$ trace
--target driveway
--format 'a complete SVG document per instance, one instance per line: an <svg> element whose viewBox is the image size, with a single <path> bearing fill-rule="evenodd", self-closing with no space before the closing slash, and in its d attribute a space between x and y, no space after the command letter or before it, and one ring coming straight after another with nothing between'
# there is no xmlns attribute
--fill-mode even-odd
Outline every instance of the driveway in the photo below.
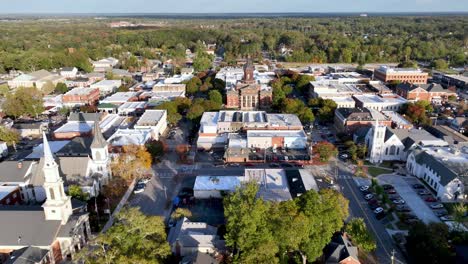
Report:
<svg viewBox="0 0 468 264"><path fill-rule="evenodd" d="M431 222L440 222L439 218L438 218L425 202L421 198L410 185L405 179L405 177L393 174L386 174L378 176L378 180L379 184L389 184L393 185L399 195L405 200L407 205L411 208L414 214L420 219L427 224Z"/></svg>

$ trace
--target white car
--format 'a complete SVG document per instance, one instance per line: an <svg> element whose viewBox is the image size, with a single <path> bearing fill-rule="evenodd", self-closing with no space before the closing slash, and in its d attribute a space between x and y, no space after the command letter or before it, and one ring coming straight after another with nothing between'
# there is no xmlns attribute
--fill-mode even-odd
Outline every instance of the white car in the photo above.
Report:
<svg viewBox="0 0 468 264"><path fill-rule="evenodd" d="M441 216L440 219L442 221L453 221L454 220L453 216L448 215L446 216Z"/></svg>
<svg viewBox="0 0 468 264"><path fill-rule="evenodd" d="M405 204L405 201L402 199L396 199L391 201L395 204Z"/></svg>
<svg viewBox="0 0 468 264"><path fill-rule="evenodd" d="M365 185L363 186L362 186L359 188L361 192L362 191L367 191L368 190L370 186L366 185Z"/></svg>
<svg viewBox="0 0 468 264"><path fill-rule="evenodd" d="M440 209L445 207L441 204L434 204L429 206L433 209Z"/></svg>
<svg viewBox="0 0 468 264"><path fill-rule="evenodd" d="M138 180L138 184L141 184L139 183L144 184L148 184L146 183L150 182L150 178L143 178Z"/></svg>
<svg viewBox="0 0 468 264"><path fill-rule="evenodd" d="M375 209L374 212L375 214L379 214L383 212L385 210L381 207L379 207Z"/></svg>
<svg viewBox="0 0 468 264"><path fill-rule="evenodd" d="M367 194L364 198L367 200L369 200L373 198L375 196L372 194Z"/></svg>
<svg viewBox="0 0 468 264"><path fill-rule="evenodd" d="M145 184L140 183L136 185L134 191L135 195L136 194L144 192L145 186L146 188Z"/></svg>

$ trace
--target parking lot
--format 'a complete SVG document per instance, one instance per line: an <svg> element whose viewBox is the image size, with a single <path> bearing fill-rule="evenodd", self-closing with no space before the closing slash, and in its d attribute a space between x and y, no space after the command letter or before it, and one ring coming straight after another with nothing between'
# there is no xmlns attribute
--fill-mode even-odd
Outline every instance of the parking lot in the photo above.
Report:
<svg viewBox="0 0 468 264"><path fill-rule="evenodd" d="M397 192L406 203L412 210L415 215L421 220L426 223L433 222L440 222L440 220L434 213L434 212L422 198L412 186L412 184L420 183L417 178L403 177L398 175L390 174L386 174L378 177L379 184L392 184Z"/></svg>

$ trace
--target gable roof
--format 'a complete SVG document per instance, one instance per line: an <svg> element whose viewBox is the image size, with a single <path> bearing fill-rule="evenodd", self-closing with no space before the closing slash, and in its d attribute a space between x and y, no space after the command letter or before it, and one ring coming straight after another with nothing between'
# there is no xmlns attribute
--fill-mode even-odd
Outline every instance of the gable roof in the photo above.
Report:
<svg viewBox="0 0 468 264"><path fill-rule="evenodd" d="M358 251L357 247L353 246L349 240L343 234L339 234L334 236L329 244L325 247L324 252L326 263L338 263L347 258L352 257L359 264L358 257Z"/></svg>
<svg viewBox="0 0 468 264"><path fill-rule="evenodd" d="M0 245L5 246L48 246L52 244L60 228L61 224L61 220L45 220L45 215L41 206L0 206ZM16 228L11 228L13 223Z"/></svg>
<svg viewBox="0 0 468 264"><path fill-rule="evenodd" d="M405 147L405 151L415 144L419 144L422 141L435 141L440 140L425 130L423 129L394 129L386 127L389 134L388 133L389 138L394 134L398 137ZM386 134L386 141L387 139L387 132Z"/></svg>
<svg viewBox="0 0 468 264"><path fill-rule="evenodd" d="M88 157L59 157L55 159L59 167L59 173L66 185L75 184L82 186L91 186L93 183L93 179L87 175L88 165L90 158ZM42 186L44 182L44 175L43 170L44 162L44 158L42 157L39 162L35 171L31 179L31 183L35 186Z"/></svg>
<svg viewBox="0 0 468 264"><path fill-rule="evenodd" d="M9 259L4 263L7 264L34 264L39 263L42 261L49 251L44 249L38 248L39 247L28 246L15 251L11 254Z"/></svg>
<svg viewBox="0 0 468 264"><path fill-rule="evenodd" d="M69 117L68 119L69 123L70 121L77 122L93 122L96 120L100 120L101 118L102 113L90 113L76 112L72 112Z"/></svg>
<svg viewBox="0 0 468 264"><path fill-rule="evenodd" d="M0 182L24 182L31 177L31 173L27 174L29 169L32 165L35 162L31 161L4 161L0 163ZM21 168L18 168L19 163L21 163Z"/></svg>

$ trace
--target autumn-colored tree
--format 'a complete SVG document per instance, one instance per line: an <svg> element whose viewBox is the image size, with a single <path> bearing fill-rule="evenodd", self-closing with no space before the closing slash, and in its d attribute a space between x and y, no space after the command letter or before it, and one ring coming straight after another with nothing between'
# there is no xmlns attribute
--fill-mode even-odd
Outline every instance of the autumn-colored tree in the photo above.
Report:
<svg viewBox="0 0 468 264"><path fill-rule="evenodd" d="M131 145L129 146L124 146L121 153L118 157L114 159L111 165L113 173L127 180L131 180L140 178L149 173L151 168L152 163L152 159L151 155L144 146Z"/></svg>
<svg viewBox="0 0 468 264"><path fill-rule="evenodd" d="M332 144L328 142L320 142L315 145L314 150L319 156L320 161L323 162L327 162L332 156L336 156L338 152L335 146Z"/></svg>
<svg viewBox="0 0 468 264"><path fill-rule="evenodd" d="M0 127L0 140L7 143L7 145L16 147L16 143L18 143L20 139L20 135L17 131L13 129L9 129L5 127L1 126Z"/></svg>
<svg viewBox="0 0 468 264"><path fill-rule="evenodd" d="M126 191L128 187L128 181L118 176L114 176L111 181L110 181L105 185L103 186L103 190L102 192L105 197L115 201L119 200L123 195Z"/></svg>

